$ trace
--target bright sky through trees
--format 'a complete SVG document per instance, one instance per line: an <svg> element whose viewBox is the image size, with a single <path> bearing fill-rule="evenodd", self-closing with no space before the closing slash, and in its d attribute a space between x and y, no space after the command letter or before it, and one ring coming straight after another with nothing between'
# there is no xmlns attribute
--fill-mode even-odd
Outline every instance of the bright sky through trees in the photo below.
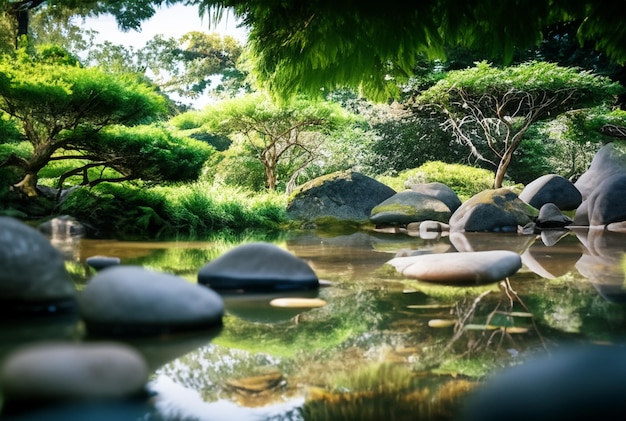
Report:
<svg viewBox="0 0 626 421"><path fill-rule="evenodd" d="M207 16L200 19L197 6L185 6L181 4L176 4L171 6L159 9L153 17L142 24L141 32L133 31L123 32L119 30L114 16L108 15L86 19L86 28L94 29L100 33L99 41L108 41L137 48L143 47L148 40L159 34L169 37L178 38L184 34L192 31L211 32L217 32L224 35L230 35L237 39L243 44L246 39L248 31L244 28L237 28L238 23L232 13L225 13L224 18L216 28L209 28L209 20Z"/></svg>

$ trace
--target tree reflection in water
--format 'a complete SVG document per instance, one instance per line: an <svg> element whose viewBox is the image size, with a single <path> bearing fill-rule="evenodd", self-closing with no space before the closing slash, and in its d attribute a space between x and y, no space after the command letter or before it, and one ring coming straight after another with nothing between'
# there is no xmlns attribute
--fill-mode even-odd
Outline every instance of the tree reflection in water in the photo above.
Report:
<svg viewBox="0 0 626 421"><path fill-rule="evenodd" d="M295 233L275 242L308 262L319 277L332 282L332 287L321 289L318 294L328 305L287 314L269 314L273 310L259 296L226 300L227 313L222 331L207 342L184 348L155 367L152 385L155 406L164 419L230 420L236 414L238 420L405 419L454 420L467 393L490 381L490 375L552 353L564 345L594 343L621 344L626 336L626 323L623 258L626 246L626 234L583 230L564 235L546 236L507 234L467 234L427 239L398 235L360 232L335 236L317 232ZM404 278L386 263L398 252L449 252L509 249L521 253L524 265L518 273L495 284L470 287L439 286ZM123 264L142 264L158 270L180 274L193 282L197 269L218 254L209 243L189 242L182 244L118 243L115 249ZM80 268L87 255L83 254L68 266ZM83 250L98 250L92 239ZM78 268L73 270L78 283L84 282Z"/></svg>

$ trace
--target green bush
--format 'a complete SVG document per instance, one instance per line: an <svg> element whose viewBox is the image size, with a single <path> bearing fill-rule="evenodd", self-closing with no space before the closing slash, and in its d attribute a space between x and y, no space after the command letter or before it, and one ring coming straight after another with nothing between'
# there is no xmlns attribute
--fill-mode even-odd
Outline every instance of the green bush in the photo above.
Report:
<svg viewBox="0 0 626 421"><path fill-rule="evenodd" d="M400 173L395 177L381 177L377 179L397 191L402 191L409 188L412 184L438 182L445 184L455 191L461 200L463 201L482 191L493 187L494 176L493 172L485 169L477 168L460 164L449 164L438 161L433 161L424 164L417 168L404 171Z"/></svg>
<svg viewBox="0 0 626 421"><path fill-rule="evenodd" d="M221 186L217 187L207 183L198 183L141 188L127 184L115 184L103 183L92 189L81 188L71 193L61 207L61 212L75 217L91 228L90 236L105 238L136 239L166 239L181 238L190 239L207 238L217 235L244 235L249 232L278 230L286 220L286 196L275 193L258 194L247 190Z"/></svg>

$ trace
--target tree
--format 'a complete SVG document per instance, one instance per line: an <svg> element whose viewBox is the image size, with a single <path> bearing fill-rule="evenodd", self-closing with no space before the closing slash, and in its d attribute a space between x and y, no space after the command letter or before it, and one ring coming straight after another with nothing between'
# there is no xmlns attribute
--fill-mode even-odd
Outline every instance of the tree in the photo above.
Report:
<svg viewBox="0 0 626 421"><path fill-rule="evenodd" d="M140 50L140 62L150 73L152 78L161 88L165 92L172 92L184 97L196 98L207 91L211 87L212 77L228 75L232 80L233 76L238 75L239 86L242 86L245 75L236 69L236 64L242 52L243 47L234 37L221 35L216 33L209 34L196 31L192 31L177 39L158 36L147 42L145 47Z"/></svg>
<svg viewBox="0 0 626 421"><path fill-rule="evenodd" d="M383 100L397 93L397 82L412 73L412 67L422 52L431 57L444 58L446 46L463 46L485 53L484 58L499 57L506 63L511 61L516 48L530 48L542 41L544 28L558 23L575 22L579 41L591 43L599 51L620 64L626 62L626 32L623 19L625 1L563 0L423 0L406 3L381 4L376 2L323 0L300 2L264 0L198 0L193 3L217 16L225 8L233 8L235 13L250 30L248 38L257 77L273 91L288 96L299 91L316 94L322 89L348 86L361 89L366 96Z"/></svg>
<svg viewBox="0 0 626 421"><path fill-rule="evenodd" d="M25 138L32 145L32 154L27 158L13 154L0 163L0 167L11 166L19 168L25 175L14 187L29 196L37 196L38 172L53 159L62 159L59 154L74 150L84 154L83 147L89 149L90 142L95 142L99 131L111 125L132 125L151 122L165 110L165 99L154 92L153 88L139 81L136 76L119 74L114 76L96 69L81 68L75 59L54 48L45 49L35 58L30 57L21 49L17 54L0 56L0 111L18 124Z"/></svg>
<svg viewBox="0 0 626 421"><path fill-rule="evenodd" d="M501 187L508 167L529 128L538 121L553 118L567 111L579 108L586 108L615 101L616 96L623 91L622 87L606 78L572 68L563 68L552 63L532 62L505 68L496 68L484 61L469 69L449 72L445 78L418 96L415 102L415 107L433 107L444 114L447 119L446 123L461 143L466 144L479 159L488 160L476 145L479 140L483 140L499 161L491 163L496 166L494 187Z"/></svg>
<svg viewBox="0 0 626 421"><path fill-rule="evenodd" d="M239 137L253 149L257 159L263 164L265 175L266 187L273 191L277 185L279 164L290 162L289 184L293 184L297 175L319 156L319 150L331 132L352 122L354 118L338 105L329 102L313 101L297 98L285 105L279 107L263 94L252 94L243 97L224 101L206 108L200 112L194 112L200 131ZM189 125L180 125L191 120L188 116L182 115L171 120L173 124L189 129Z"/></svg>
<svg viewBox="0 0 626 421"><path fill-rule="evenodd" d="M16 48L21 37L29 35L29 22L32 11L45 7L52 14L71 14L83 16L97 16L105 14L109 14L114 16L122 30L139 29L142 22L152 17L156 12L156 8L164 4L169 5L184 1L182 0L0 0L0 13L9 16L13 21L15 44Z"/></svg>

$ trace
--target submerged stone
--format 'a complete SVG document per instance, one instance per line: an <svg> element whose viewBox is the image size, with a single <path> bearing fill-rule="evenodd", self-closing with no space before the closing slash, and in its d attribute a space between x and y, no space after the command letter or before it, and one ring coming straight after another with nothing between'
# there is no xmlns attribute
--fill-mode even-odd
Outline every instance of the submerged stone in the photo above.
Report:
<svg viewBox="0 0 626 421"><path fill-rule="evenodd" d="M318 277L308 264L300 258L277 246L270 243L257 242L242 245L233 249L202 267L198 273L198 282L218 291L235 291L256 292L285 291L317 289L319 285Z"/></svg>
<svg viewBox="0 0 626 421"><path fill-rule="evenodd" d="M85 261L87 265L98 271L111 266L115 266L120 264L121 260L119 257L105 256L96 255L96 256L87 257Z"/></svg>
<svg viewBox="0 0 626 421"><path fill-rule="evenodd" d="M154 335L163 333L221 326L224 309L223 299L216 292L193 283L174 275L150 271L141 267L120 265L104 269L91 278L79 298L79 310L89 333L118 336L135 335Z"/></svg>
<svg viewBox="0 0 626 421"><path fill-rule="evenodd" d="M491 251L445 253L393 258L388 263L405 276L427 282L433 282L445 284L479 284L496 282L514 274L520 269L522 264L520 255L511 251L499 250Z"/></svg>

